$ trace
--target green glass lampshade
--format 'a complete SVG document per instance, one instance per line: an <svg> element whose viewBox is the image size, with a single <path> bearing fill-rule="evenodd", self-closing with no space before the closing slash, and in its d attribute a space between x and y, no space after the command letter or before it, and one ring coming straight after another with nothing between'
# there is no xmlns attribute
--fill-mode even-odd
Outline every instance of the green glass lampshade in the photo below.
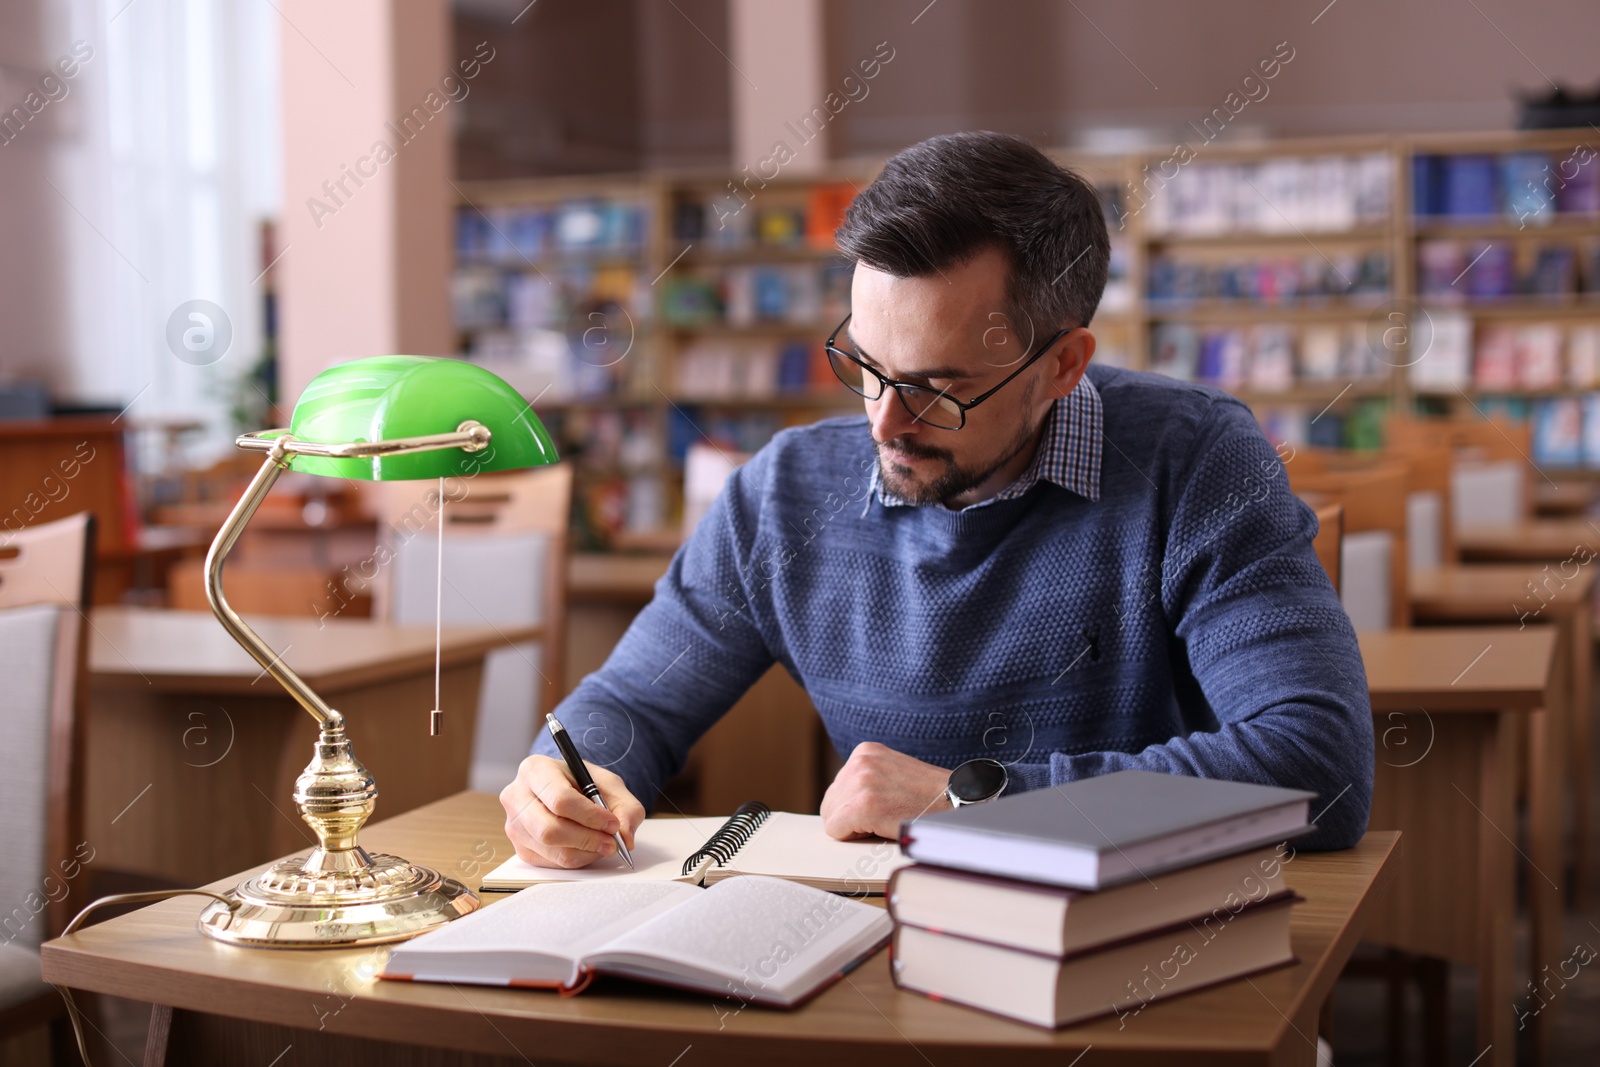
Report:
<svg viewBox="0 0 1600 1067"><path fill-rule="evenodd" d="M296 440L324 444L365 443L454 432L465 421L473 420L486 426L493 436L486 450L470 453L457 447L385 456L338 458L295 455L289 469L316 475L380 481L467 477L483 472L521 469L558 462L555 444L529 404L509 384L487 370L459 359L402 355L365 357L328 368L310 382L294 408L289 431Z"/></svg>

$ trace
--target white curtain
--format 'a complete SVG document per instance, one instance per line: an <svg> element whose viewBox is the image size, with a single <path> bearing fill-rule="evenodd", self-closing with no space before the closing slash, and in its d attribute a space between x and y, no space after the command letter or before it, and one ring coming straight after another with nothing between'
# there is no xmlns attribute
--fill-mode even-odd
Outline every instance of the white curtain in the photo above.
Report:
<svg viewBox="0 0 1600 1067"><path fill-rule="evenodd" d="M130 420L193 419L207 425L189 460L218 455L231 439L230 394L263 352L261 222L277 216L280 197L279 42L281 17L269 0L80 0L73 4L73 37L91 42L95 51L77 88L84 93L84 129L61 159L55 182L76 213L71 221L73 390L78 399L129 407ZM167 320L180 305L198 298L220 305L232 326L231 346L216 362L201 366L179 359L167 345ZM160 435L143 435L145 448L159 447Z"/></svg>

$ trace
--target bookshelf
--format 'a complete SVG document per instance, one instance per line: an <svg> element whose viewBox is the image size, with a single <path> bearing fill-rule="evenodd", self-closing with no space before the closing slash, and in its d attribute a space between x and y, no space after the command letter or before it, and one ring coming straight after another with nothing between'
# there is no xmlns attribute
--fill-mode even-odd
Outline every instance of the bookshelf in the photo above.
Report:
<svg viewBox="0 0 1600 1067"><path fill-rule="evenodd" d="M1391 406L1446 413L1491 412L1535 421L1536 462L1582 477L1600 466L1600 133L1571 131L1337 138L1199 147L1191 163L1174 169L1167 150L1115 155L1051 154L1099 187L1112 236L1112 275L1095 321L1097 360L1219 384L1251 405L1271 437L1299 443L1375 448ZM821 357L821 341L848 310L850 268L832 246L831 229L878 165L860 162L801 177L701 172L461 184L453 294L460 354L485 364L523 390L579 469L576 538L588 550L652 538L679 525L684 451L696 441L752 452L781 428L859 410L859 401L833 381Z"/></svg>
<svg viewBox="0 0 1600 1067"><path fill-rule="evenodd" d="M1549 474L1593 475L1600 463L1600 338L1600 133L1586 129L1456 137L1426 136L1411 138L1406 147L1409 184L1408 240L1414 255L1417 302L1437 315L1455 318L1461 344L1438 353L1445 366L1413 376L1415 402L1425 410L1504 415L1533 424L1532 460Z"/></svg>

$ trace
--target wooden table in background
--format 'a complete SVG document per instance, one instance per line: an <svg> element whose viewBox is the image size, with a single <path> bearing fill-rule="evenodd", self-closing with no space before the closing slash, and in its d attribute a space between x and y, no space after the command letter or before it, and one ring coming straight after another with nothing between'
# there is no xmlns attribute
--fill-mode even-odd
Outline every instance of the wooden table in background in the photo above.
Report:
<svg viewBox="0 0 1600 1067"><path fill-rule="evenodd" d="M1595 484L1585 479L1562 481L1553 485L1541 480L1536 482L1532 488L1533 507L1536 514L1543 516L1572 516L1585 514L1596 501Z"/></svg>
<svg viewBox="0 0 1600 1067"><path fill-rule="evenodd" d="M86 835L96 852L95 866L185 885L199 884L308 844L311 833L293 812L292 784L311 756L316 734L313 719L238 646L211 614L105 607L91 613L89 721L85 729ZM341 619L254 618L246 620L318 694L346 715L354 750L378 779L378 816L394 815L466 787L484 657L489 651L537 636L538 628L448 627L443 631L441 692L445 719L440 737L427 733L434 685L434 629Z"/></svg>
<svg viewBox="0 0 1600 1067"><path fill-rule="evenodd" d="M1516 785L1524 716L1530 745L1528 891L1533 932L1532 970L1556 962L1561 920L1559 813L1564 764L1562 645L1555 627L1481 628L1370 631L1358 635L1370 691L1378 742L1375 785L1369 828L1404 830L1406 858L1396 888L1378 908L1365 936L1376 943L1475 967L1478 972L1477 1049L1492 1047L1482 1064L1509 1067L1515 1063L1514 1005L1523 987L1514 978L1514 923L1516 911ZM1553 1012L1548 1008L1534 1020L1536 1049L1544 1041Z"/></svg>
<svg viewBox="0 0 1600 1067"><path fill-rule="evenodd" d="M819 755L823 742L817 714L808 697L783 666L775 664L692 749L685 772L693 778L694 808L686 813L722 814L747 801L760 800L779 810L815 813L820 802ZM653 596L655 584L668 568L672 555L622 555L576 554L569 560L568 618L566 676L572 686L603 664L634 618Z"/></svg>
<svg viewBox="0 0 1600 1067"><path fill-rule="evenodd" d="M1586 518L1544 518L1504 525L1459 527L1456 531L1457 549L1464 562L1557 562L1572 558L1579 560L1600 556L1600 523Z"/></svg>
<svg viewBox="0 0 1600 1067"><path fill-rule="evenodd" d="M1554 623L1561 631L1569 671L1567 721L1569 726L1566 769L1572 826L1569 840L1574 899L1585 898L1589 873L1591 746L1593 710L1593 597L1600 561L1592 565L1568 567L1572 577L1565 577L1563 569L1526 563L1472 564L1412 574L1410 589L1414 619L1420 623L1480 623L1529 625Z"/></svg>
<svg viewBox="0 0 1600 1067"><path fill-rule="evenodd" d="M172 1063L268 1063L292 1043L298 1065L421 1064L434 1065L616 1064L667 1067L693 1046L684 1066L744 1065L922 1067L929 1063L1066 1066L1091 1045L1093 1064L1314 1065L1318 1012L1397 869L1397 834L1370 832L1356 848L1344 852L1296 855L1285 868L1287 883L1306 899L1292 910L1293 965L1154 1004L1133 1020L1110 1018L1049 1032L899 991L892 986L886 950L794 1012L738 1006L738 1002L613 980L570 998L543 991L382 982L365 977L380 966L387 949L255 950L221 945L200 935L194 924L203 902L187 897L161 903L48 943L42 951L46 981L173 1006L168 1057ZM471 880L510 854L499 803L486 794L461 794L368 829L362 843Z"/></svg>

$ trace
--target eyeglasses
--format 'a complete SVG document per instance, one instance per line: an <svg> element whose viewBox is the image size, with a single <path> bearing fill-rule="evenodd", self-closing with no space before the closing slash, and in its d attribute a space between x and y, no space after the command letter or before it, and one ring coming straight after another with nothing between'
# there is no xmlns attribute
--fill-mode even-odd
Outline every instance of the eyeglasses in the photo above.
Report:
<svg viewBox="0 0 1600 1067"><path fill-rule="evenodd" d="M826 341L825 350L834 373L845 386L868 400L877 400L883 396L885 388L893 388L905 408L914 419L939 429L958 430L964 426L967 411L988 399L1039 360L1062 335L1070 332L1070 327L1058 330L1004 380L972 400L963 402L943 391L889 379L854 355L838 348L835 343L838 336L846 327L851 317L847 315Z"/></svg>

